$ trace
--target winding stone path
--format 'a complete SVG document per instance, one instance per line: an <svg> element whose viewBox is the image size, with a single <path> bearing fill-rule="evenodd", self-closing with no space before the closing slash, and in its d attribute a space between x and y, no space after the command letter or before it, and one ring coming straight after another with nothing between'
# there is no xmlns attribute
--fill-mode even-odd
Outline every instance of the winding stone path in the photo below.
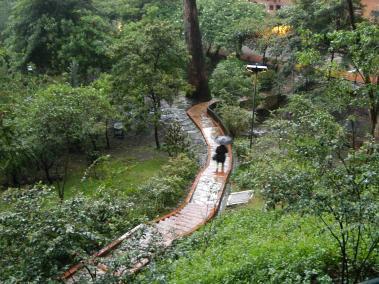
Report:
<svg viewBox="0 0 379 284"><path fill-rule="evenodd" d="M216 136L223 135L222 129L207 113L207 109L210 103L206 102L194 106L187 111L187 114L201 131L208 147L208 158L205 167L198 175L194 183L191 191L184 206L171 214L160 219L156 224L158 230L164 237L166 244L177 238L191 233L208 221L217 211L220 201L222 197L226 182L231 170L232 162L231 146L225 163L225 173L216 173L216 163L211 158L215 150L218 145L215 141Z"/></svg>
<svg viewBox="0 0 379 284"><path fill-rule="evenodd" d="M190 149L195 156L198 163L200 167L204 167L206 163L207 159L207 147L206 142L200 130L193 122L187 114L187 110L192 106L189 100L182 96L177 98L172 105L162 102L162 112L161 119L163 125L167 126L175 121L179 123L183 132L185 132L190 143Z"/></svg>
<svg viewBox="0 0 379 284"><path fill-rule="evenodd" d="M216 162L212 160L212 156L217 146L215 139L218 136L223 134L221 127L208 115L207 109L211 102L197 104L187 111L188 116L201 132L207 146L207 158L204 166L197 176L185 201L180 207L171 213L147 225L140 225L125 234L97 253L85 263L80 263L69 270L63 275L62 279L67 283L74 283L81 280L90 280L96 275L102 275L109 272L115 275L120 275L137 271L148 263L158 247L163 248L171 245L172 241L186 235L190 234L199 228L216 215L225 189L228 178L232 169L232 151L230 145L225 165L225 173L216 173ZM131 263L131 265L126 266L122 263L116 261L121 257L125 259L125 263ZM185 122L190 131L196 132Z"/></svg>

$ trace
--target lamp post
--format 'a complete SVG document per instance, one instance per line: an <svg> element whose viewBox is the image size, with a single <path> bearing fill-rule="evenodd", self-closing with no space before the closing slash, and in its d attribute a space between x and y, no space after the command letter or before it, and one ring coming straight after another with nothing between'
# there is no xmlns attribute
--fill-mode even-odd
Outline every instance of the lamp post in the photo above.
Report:
<svg viewBox="0 0 379 284"><path fill-rule="evenodd" d="M27 70L26 76L27 80L24 84L26 88L26 92L29 98L29 90L30 78L30 74L33 74L34 69L32 64L28 64L26 67L26 72Z"/></svg>
<svg viewBox="0 0 379 284"><path fill-rule="evenodd" d="M252 148L254 131L255 111L255 100L257 93L257 79L258 73L267 71L268 67L263 65L258 65L257 63L254 65L248 65L246 66L246 70L250 72L255 74L254 79L254 84L253 103L252 118L251 123L250 142L250 149Z"/></svg>

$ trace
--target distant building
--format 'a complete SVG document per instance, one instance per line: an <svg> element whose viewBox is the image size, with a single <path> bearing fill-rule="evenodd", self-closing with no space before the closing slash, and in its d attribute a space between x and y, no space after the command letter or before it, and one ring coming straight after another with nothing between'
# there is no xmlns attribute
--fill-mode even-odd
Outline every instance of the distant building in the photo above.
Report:
<svg viewBox="0 0 379 284"><path fill-rule="evenodd" d="M272 13L286 6L287 6L291 5L293 1L291 0L248 0L249 2L258 3L264 5L267 11ZM379 0L361 0L362 3L364 7L363 13L364 17L372 19L377 20L379 19Z"/></svg>
<svg viewBox="0 0 379 284"><path fill-rule="evenodd" d="M379 20L379 0L362 0L362 4L364 5L364 9L363 13L364 17L366 17L375 20Z"/></svg>
<svg viewBox="0 0 379 284"><path fill-rule="evenodd" d="M292 1L290 0L248 0L251 2L260 4L264 5L267 11L270 12L274 12L286 6L291 5Z"/></svg>

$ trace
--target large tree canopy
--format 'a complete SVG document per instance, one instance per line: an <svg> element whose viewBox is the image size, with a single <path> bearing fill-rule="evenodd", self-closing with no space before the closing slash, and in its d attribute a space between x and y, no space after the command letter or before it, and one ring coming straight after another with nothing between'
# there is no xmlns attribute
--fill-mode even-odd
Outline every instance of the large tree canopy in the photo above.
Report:
<svg viewBox="0 0 379 284"><path fill-rule="evenodd" d="M92 87L73 88L66 84L54 84L44 90L39 91L30 103L26 103L26 107L19 109L17 125L24 145L31 153L31 163L44 172L46 180L50 182L54 179L51 174L51 170L54 166L60 168L67 165L69 152L74 149L79 149L83 146L90 149L89 145L94 144L98 136L106 131L106 122L113 112L108 100L102 92ZM64 191L58 193L63 200L64 197Z"/></svg>
<svg viewBox="0 0 379 284"><path fill-rule="evenodd" d="M129 119L134 120L138 117L144 116L143 119L147 119L150 110L153 114L150 121L154 123L156 144L158 149L160 146L158 135L158 130L162 99L170 102L186 85L183 79L187 60L187 53L185 52L184 43L181 39L179 30L166 21L144 21L139 23L132 23L124 28L123 35L121 40L117 47L117 63L114 69L114 85L117 92L116 99L124 108L129 114Z"/></svg>
<svg viewBox="0 0 379 284"><path fill-rule="evenodd" d="M349 28L351 24L348 2L353 2L354 13L359 15L359 11L362 11L360 1L332 0L328 1L318 0L317 1L311 0L297 0L294 5L280 11L278 16L286 23L297 29L309 29L315 32L325 33L331 31ZM355 20L359 20L361 18L357 16Z"/></svg>
<svg viewBox="0 0 379 284"><path fill-rule="evenodd" d="M230 50L240 52L241 44L250 36L255 32L262 23L265 13L262 6L243 0L232 1L224 0L200 0L199 5L201 29L205 43L209 48L226 48Z"/></svg>
<svg viewBox="0 0 379 284"><path fill-rule="evenodd" d="M91 0L83 0L79 1L73 0L62 1L54 0L20 0L15 7L12 16L8 32L11 34L11 47L19 54L20 60L20 65L23 69L29 63L34 63L40 71L68 71L72 61L76 61L82 68L94 67L105 68L107 59L106 50L109 43L109 35L111 32L111 26L99 17L95 17L95 11Z"/></svg>

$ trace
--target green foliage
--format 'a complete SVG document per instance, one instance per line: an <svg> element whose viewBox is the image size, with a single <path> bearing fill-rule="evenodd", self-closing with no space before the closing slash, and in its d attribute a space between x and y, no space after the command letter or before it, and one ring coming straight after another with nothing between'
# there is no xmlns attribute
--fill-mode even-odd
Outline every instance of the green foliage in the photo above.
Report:
<svg viewBox="0 0 379 284"><path fill-rule="evenodd" d="M316 104L328 111L330 113L337 112L341 114L348 114L348 110L352 108L361 107L367 106L367 100L363 94L355 89L353 85L349 81L342 79L335 79L327 84L322 90L322 96L314 96L313 100L315 104Z"/></svg>
<svg viewBox="0 0 379 284"><path fill-rule="evenodd" d="M85 14L80 18L78 22L67 21L62 23L62 27L63 31L66 35L61 38L57 52L57 59L59 62L59 70L69 70L73 62L78 65L78 71L80 78L80 82L91 82L98 76L101 71L108 71L111 67L110 53L109 49L112 41L112 33L114 32L108 22L99 16L90 14Z"/></svg>
<svg viewBox="0 0 379 284"><path fill-rule="evenodd" d="M379 29L378 25L364 22L365 23L358 24L357 29L352 31L336 31L328 35L330 36L332 48L336 50L341 50L351 61L352 65L356 68L359 75L363 77L365 83L371 83L367 77L371 76L376 77L379 73L379 56L377 50L377 43L379 40Z"/></svg>
<svg viewBox="0 0 379 284"><path fill-rule="evenodd" d="M146 121L150 122L154 125L157 148L160 147L158 136L158 130L161 114L161 100L172 102L173 98L181 91L186 89L187 85L183 79L183 72L186 65L186 53L183 42L180 39L180 31L167 21L156 20L152 21L146 20L125 26L120 42L116 45L116 51L118 62L114 67L114 87L116 91L115 100L129 113L128 118L131 123L137 121Z"/></svg>
<svg viewBox="0 0 379 284"><path fill-rule="evenodd" d="M7 24L9 18L10 12L11 14L12 7L16 1L17 0L0 0L0 34L3 32Z"/></svg>
<svg viewBox="0 0 379 284"><path fill-rule="evenodd" d="M0 281L31 282L43 282L51 280L64 271L72 264L88 257L107 243L145 220L153 218L177 205L179 199L185 195L187 187L197 171L196 163L184 155L180 155L168 162L157 176L134 190L125 194L118 188L112 188L102 185L96 190L95 196L87 197L81 196L69 199L59 204L50 199L52 188L40 185L25 190L9 189L2 196L9 208L5 211L0 212L0 248L4 253L0 259Z"/></svg>
<svg viewBox="0 0 379 284"><path fill-rule="evenodd" d="M135 23L131 23L124 28L122 38L116 47L119 61L114 70L115 74L122 77L116 77L115 81L122 84L115 86L122 92L134 94L140 92L146 96L153 91L164 98L169 99L175 92L181 79L186 54L183 43L178 39L179 31L168 22L155 20L155 22L143 21ZM124 78L133 78L133 80L124 80Z"/></svg>
<svg viewBox="0 0 379 284"><path fill-rule="evenodd" d="M286 60L285 72L288 77L292 73L294 83L293 90L298 93L305 91L319 94L324 86L324 81L330 81L332 77L340 77L341 73L336 76L336 66L338 66L338 55L343 54L342 50L336 50L331 43L332 39L327 35L336 31L344 32L351 29L352 23L349 12L349 2L352 2L355 26L362 20L360 16L362 9L361 1L351 0L314 1L306 0L299 0L294 3L285 9L278 10L278 16L275 22L290 26L291 30L270 48L269 53L274 50L275 55L279 55ZM343 64L343 70L346 71L350 66ZM341 63L347 63L344 59Z"/></svg>
<svg viewBox="0 0 379 284"><path fill-rule="evenodd" d="M333 270L337 259L336 248L326 233L319 229L319 223L316 218L293 214L289 215L283 215L278 212L261 212L247 208L226 214L189 238L179 242L173 250L153 265L142 275L138 279L140 283L279 283L307 283L316 279L321 283L333 283L328 275L328 271ZM209 234L209 241L204 241Z"/></svg>
<svg viewBox="0 0 379 284"><path fill-rule="evenodd" d="M12 71L9 65L9 60L8 51L0 49L0 56L5 60L5 64L0 68L0 183L17 186L21 183L20 178L21 172L26 171L30 166L31 149L28 146L22 135L24 128L20 127L20 121L25 112L25 106L30 100L35 91L45 85L51 79L40 76L23 76L20 73Z"/></svg>
<svg viewBox="0 0 379 284"><path fill-rule="evenodd" d="M71 264L85 258L113 239L115 235L119 235L129 228L137 224L143 220L143 215L139 215L137 210L131 210L133 203L120 196L112 195L104 192L101 198L96 201L80 197L52 206L45 206L46 196L51 189L44 186L36 186L32 189L23 191L14 189L2 195L12 204L11 210L0 213L0 246L3 253L0 259L1 266L0 271L0 282L10 281L15 282L44 282L50 278L54 278Z"/></svg>
<svg viewBox="0 0 379 284"><path fill-rule="evenodd" d="M180 1L164 0L113 0L105 2L101 0L93 0L95 6L100 12L103 15L110 19L119 23L126 22L136 22L140 20L145 17L151 17L175 21L180 23L181 13L181 5Z"/></svg>
<svg viewBox="0 0 379 284"><path fill-rule="evenodd" d="M24 76L17 72L11 72L0 79L0 130L1 134L0 161L1 183L10 184L16 186L23 183L41 179L41 175L37 172L37 168L50 171L52 160L56 166L61 164L60 157L69 150L75 149L79 151L86 147L89 151L106 131L107 124L110 117L117 118L117 114L113 110L108 97L110 90L108 77L104 76L90 87L80 88L72 88L67 85L58 83L51 77L44 75L32 75Z"/></svg>
<svg viewBox="0 0 379 284"><path fill-rule="evenodd" d="M106 51L110 41L111 26L102 19L94 14L94 8L91 0L83 0L79 1L73 0L64 1L52 0L20 0L15 7L8 30L10 37L9 43L14 51L19 53L20 59L19 63L24 71L28 63L32 62L37 66L38 72L44 72L48 71L59 72L66 71L74 60L79 64L82 77L86 74L88 68L106 68L109 59L107 58Z"/></svg>
<svg viewBox="0 0 379 284"><path fill-rule="evenodd" d="M127 20L138 20L142 16L142 12L140 7L144 5L144 3L151 2L148 0L143 1L141 0L114 0L105 2L101 0L94 0L94 6L105 16L106 16L112 20L118 20L122 19Z"/></svg>
<svg viewBox="0 0 379 284"><path fill-rule="evenodd" d="M243 0L232 1L224 0L200 0L199 3L200 25L202 32L204 41L211 47L222 47L231 50L237 50L237 54L239 52L242 44L255 30L259 24L263 19L265 15L264 9L260 5L256 5Z"/></svg>
<svg viewBox="0 0 379 284"><path fill-rule="evenodd" d="M244 139L235 139L233 142L233 149L235 150L238 157L241 161L243 163L246 158L250 155L249 142L248 140Z"/></svg>
<svg viewBox="0 0 379 284"><path fill-rule="evenodd" d="M165 136L164 139L164 150L168 153L170 157L176 156L181 153L188 153L189 151L190 141L189 143L189 138L186 134L182 129L179 123L180 122L175 121L174 122L170 124L166 130Z"/></svg>
<svg viewBox="0 0 379 284"><path fill-rule="evenodd" d="M89 167L82 184L86 195L63 201L66 180L73 196L80 178L68 170L72 153L99 153L99 141L108 134L107 128L112 119L123 120L126 125L153 125L158 149L162 101L170 102L189 87L184 81L188 57L184 44L180 1L164 0L0 0L0 184L17 186L41 179L57 182L61 201L58 205L47 187L38 184L27 190L10 189L3 194L6 204L0 214L0 282L47 282L73 263L88 256L109 241L139 223L168 211L183 197L197 170L196 163L186 156L187 141L176 123L169 128L165 140L167 152L174 156L158 175L140 186L166 159L156 159L138 164L100 158ZM350 150L347 133L331 114L338 113L342 120L355 121L349 110L368 106L374 137L379 107L377 78L379 62L377 43L379 39L378 26L368 22L360 22L358 1L354 1L356 24L352 25L346 0L299 0L292 6L279 12L279 18L265 20L264 8L243 0L198 0L200 23L207 53L210 57L235 50L239 56L242 45L249 45L270 57L282 56L286 70L280 75L269 72L259 75L260 91L271 91L287 80L282 75L293 75L295 92L309 91L304 97L293 96L288 107L268 123L270 133L257 140L252 151L245 140L238 141L235 146L241 164L232 181L241 189L253 189L264 201L267 209L285 208L265 213L245 209L222 218L187 240L181 241L168 258L139 279L143 282L204 283L273 282L358 282L378 272L378 173L379 161L377 144L368 140L359 151ZM253 95L252 85L241 62L229 58L218 65L210 79L213 94L223 101L218 112L234 137L249 129L250 113L238 107L239 98ZM353 68L365 84L359 87L335 78L347 69ZM283 37L269 32L279 23L291 26L290 32ZM111 105L111 97L125 116L121 118ZM26 73L29 63L34 69ZM101 74L112 69L114 74ZM116 279L101 279L110 282Z"/></svg>
<svg viewBox="0 0 379 284"><path fill-rule="evenodd" d="M311 214L318 217L331 237L339 247L341 260L340 280L350 279L355 282L364 279L377 264L377 255L376 250L379 240L379 235L374 231L378 224L377 214L379 201L378 188L378 176L377 171L379 156L377 151L378 145L374 143L368 143L358 151L352 151L346 148L345 134L342 128L331 115L315 106L310 101L295 95L286 110L291 113L291 120L280 119L276 121L271 121L273 130L270 135L258 140L254 151L244 162L243 168L234 179L239 187L256 190L265 200L267 208L273 208L280 206L285 209Z"/></svg>
<svg viewBox="0 0 379 284"><path fill-rule="evenodd" d="M300 70L302 77L298 91L311 90L315 97L323 93L327 93L327 99L332 99L331 103L338 102L337 110L341 111L338 107L344 106L346 111L347 106L360 107L364 106L368 108L370 115L371 135L375 137L375 132L378 121L378 87L375 80L379 72L379 57L377 51L377 42L379 39L379 28L374 24L363 22L358 24L354 30L342 30L330 32L327 35L314 33L309 30L301 30L301 50L296 53L297 60L300 65ZM365 84L354 89L345 82L341 82L340 77L345 77L347 68L354 68L357 79ZM334 58L336 53L340 54L344 60L340 63L335 62Z"/></svg>
<svg viewBox="0 0 379 284"><path fill-rule="evenodd" d="M324 34L331 31L349 28L350 22L347 6L347 1L335 0L326 1L320 0L312 1L314 0L298 0L295 4L285 9L279 10L279 17L291 26L297 29L308 29L318 33ZM354 7L358 21L360 19L359 14L361 10L361 1L354 1Z"/></svg>
<svg viewBox="0 0 379 284"><path fill-rule="evenodd" d="M106 162L109 161L110 157L110 155L104 155L106 156L101 156L95 159L85 171L81 181L83 182L89 179L89 178L93 178L97 179L100 178L100 177L97 171L97 168Z"/></svg>
<svg viewBox="0 0 379 284"><path fill-rule="evenodd" d="M184 154L180 154L176 157L171 159L167 165L163 167L160 174L150 180L140 188L141 194L140 198L147 203L153 203L153 212L157 212L164 213L177 204L178 199L182 199L187 192L190 183L194 178L198 168L196 162Z"/></svg>
<svg viewBox="0 0 379 284"><path fill-rule="evenodd" d="M78 148L88 142L95 143L97 136L105 132L105 122L112 114L112 109L107 99L104 94L92 87L80 88L73 88L67 85L55 84L37 93L35 97L27 106L21 116L18 126L21 130L23 142L32 153L33 160L45 172L46 178L50 183L52 180L50 170L53 166L59 164L61 157L65 158L65 165L67 162L68 152L72 149Z"/></svg>
<svg viewBox="0 0 379 284"><path fill-rule="evenodd" d="M266 92L266 91L270 91L273 89L276 77L277 77L276 73L272 70L267 70L269 71L259 73L258 78L259 91Z"/></svg>
<svg viewBox="0 0 379 284"><path fill-rule="evenodd" d="M240 134L248 129L251 121L251 113L248 111L238 106L223 104L217 110L221 117L223 123L233 137L239 136Z"/></svg>
<svg viewBox="0 0 379 284"><path fill-rule="evenodd" d="M239 98L251 96L253 92L252 88L252 84L249 76L247 76L243 62L242 62L237 59L230 59L232 58L226 60L219 63L214 71L211 76L210 81L210 85L211 91L214 97L220 98L224 101L230 104L236 104Z"/></svg>
<svg viewBox="0 0 379 284"><path fill-rule="evenodd" d="M65 198L76 197L79 193L89 197L96 198L98 192L100 188L105 188L120 191L120 194L127 196L135 194L136 188L152 177L157 175L162 167L167 163L168 158L159 153L152 148L143 147L128 147L120 152L112 150L112 157L106 158L108 156L100 156L100 160L91 166L83 161L72 160L69 168L70 170L67 177L66 184Z"/></svg>

